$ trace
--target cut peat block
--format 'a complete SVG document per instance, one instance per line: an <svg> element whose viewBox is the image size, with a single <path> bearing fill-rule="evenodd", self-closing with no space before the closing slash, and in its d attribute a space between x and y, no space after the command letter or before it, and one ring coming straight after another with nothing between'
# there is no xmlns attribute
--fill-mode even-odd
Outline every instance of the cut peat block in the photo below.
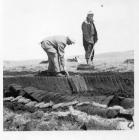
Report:
<svg viewBox="0 0 139 140"><path fill-rule="evenodd" d="M93 70L94 68L94 66L89 64L80 64L77 66L77 70Z"/></svg>

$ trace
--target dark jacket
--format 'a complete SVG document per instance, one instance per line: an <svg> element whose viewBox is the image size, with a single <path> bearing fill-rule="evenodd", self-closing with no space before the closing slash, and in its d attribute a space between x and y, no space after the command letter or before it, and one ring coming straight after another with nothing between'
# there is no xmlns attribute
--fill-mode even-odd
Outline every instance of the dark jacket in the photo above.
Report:
<svg viewBox="0 0 139 140"><path fill-rule="evenodd" d="M82 27L83 39L89 43L94 44L95 44L98 39L97 35L97 31L94 23L90 23L86 21L85 20L82 24Z"/></svg>

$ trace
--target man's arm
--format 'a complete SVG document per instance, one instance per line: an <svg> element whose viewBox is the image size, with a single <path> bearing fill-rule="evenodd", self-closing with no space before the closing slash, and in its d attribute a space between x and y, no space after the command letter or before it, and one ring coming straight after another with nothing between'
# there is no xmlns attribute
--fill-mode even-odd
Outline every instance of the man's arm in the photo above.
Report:
<svg viewBox="0 0 139 140"><path fill-rule="evenodd" d="M96 43L98 39L97 31L94 23L93 23L95 35L94 36L94 43Z"/></svg>
<svg viewBox="0 0 139 140"><path fill-rule="evenodd" d="M62 69L65 70L65 66L64 53L65 53L64 50L64 45L60 44L58 44L58 51L57 49L59 61L60 66L62 66Z"/></svg>
<svg viewBox="0 0 139 140"><path fill-rule="evenodd" d="M62 68L61 71L64 75L69 76L69 74L67 70L66 71L65 63L64 54L64 50L65 46L63 45L59 45L58 48L58 56L60 67Z"/></svg>
<svg viewBox="0 0 139 140"><path fill-rule="evenodd" d="M65 71L65 61L64 56L59 56L59 61L61 62L59 62L62 67L62 70Z"/></svg>

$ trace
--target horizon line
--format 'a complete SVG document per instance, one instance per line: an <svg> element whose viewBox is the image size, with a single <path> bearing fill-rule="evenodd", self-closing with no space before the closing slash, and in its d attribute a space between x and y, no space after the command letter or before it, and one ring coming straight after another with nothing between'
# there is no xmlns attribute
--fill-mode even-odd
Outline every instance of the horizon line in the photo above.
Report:
<svg viewBox="0 0 139 140"><path fill-rule="evenodd" d="M31 61L40 60L44 60L44 58L33 58L31 59L23 59L15 60L3 59L3 61L30 61L33 60ZM106 52L98 53L95 54L98 55L110 53L119 53L133 51L134 53L134 49L131 50L119 51ZM70 55L64 58L79 56L83 56L83 54L78 54L76 55Z"/></svg>

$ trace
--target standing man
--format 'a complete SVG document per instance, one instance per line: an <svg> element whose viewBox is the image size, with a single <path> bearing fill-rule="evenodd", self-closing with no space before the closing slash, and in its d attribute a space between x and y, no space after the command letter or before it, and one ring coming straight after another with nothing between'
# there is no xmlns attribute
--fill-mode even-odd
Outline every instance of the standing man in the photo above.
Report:
<svg viewBox="0 0 139 140"><path fill-rule="evenodd" d="M97 34L97 33L94 22L93 17L94 15L92 11L89 11L87 15L86 19L82 24L83 41L83 45L85 50L85 56L87 64L88 64L90 57L92 62L93 61L94 55L94 46L98 39Z"/></svg>
<svg viewBox="0 0 139 140"><path fill-rule="evenodd" d="M74 40L73 42L68 36L51 36L46 38L41 42L41 46L47 54L48 56L48 60L49 64L48 68L48 72L47 72L49 76L63 76L68 75L68 73L65 69L64 50L67 44L68 45L74 44Z"/></svg>

